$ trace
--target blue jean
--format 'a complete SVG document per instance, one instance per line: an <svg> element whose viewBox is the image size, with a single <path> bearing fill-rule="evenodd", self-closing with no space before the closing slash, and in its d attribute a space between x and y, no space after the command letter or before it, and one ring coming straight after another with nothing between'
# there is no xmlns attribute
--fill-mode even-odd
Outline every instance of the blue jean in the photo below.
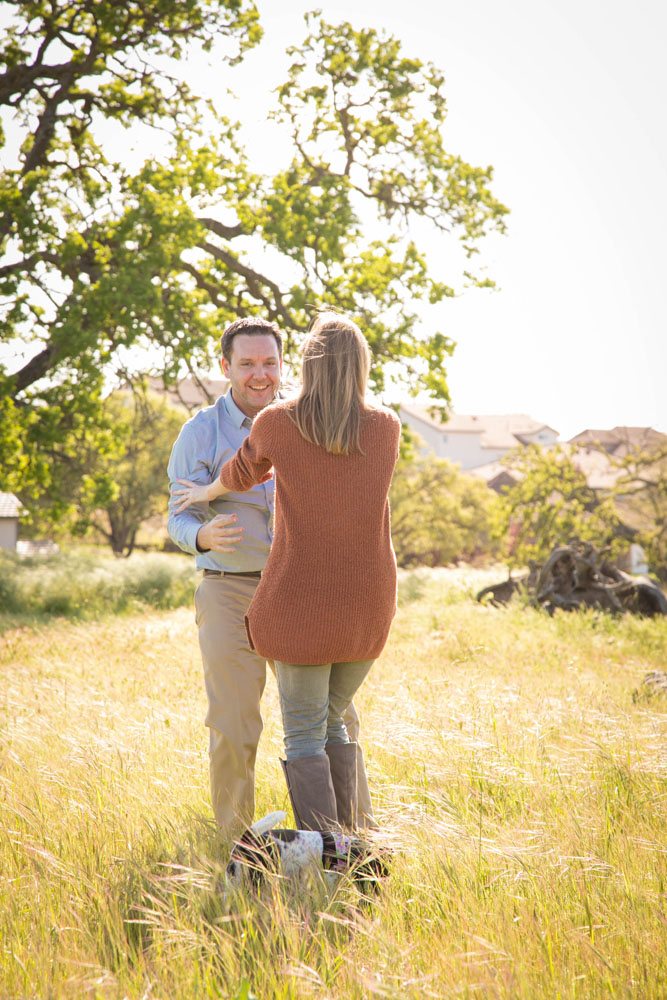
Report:
<svg viewBox="0 0 667 1000"><path fill-rule="evenodd" d="M285 753L287 760L325 753L326 743L348 743L349 738L342 716L368 673L374 660L313 665L291 664L276 661L275 665L284 731Z"/></svg>

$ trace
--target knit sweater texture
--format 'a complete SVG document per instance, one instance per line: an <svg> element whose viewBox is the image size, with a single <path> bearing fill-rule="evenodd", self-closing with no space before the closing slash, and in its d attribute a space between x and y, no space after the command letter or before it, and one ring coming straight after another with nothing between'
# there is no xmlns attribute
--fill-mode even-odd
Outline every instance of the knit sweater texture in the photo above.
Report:
<svg viewBox="0 0 667 1000"><path fill-rule="evenodd" d="M375 659L383 650L396 609L396 562L391 540L388 491L398 454L401 422L392 411L371 408L362 415L360 439L364 454L335 455L304 439L288 413L291 401L270 406L255 417L249 437L220 472L221 483L230 490L243 491L268 478L273 467L275 478L275 533L269 559L245 619L249 645L265 658L296 664L317 664Z"/></svg>

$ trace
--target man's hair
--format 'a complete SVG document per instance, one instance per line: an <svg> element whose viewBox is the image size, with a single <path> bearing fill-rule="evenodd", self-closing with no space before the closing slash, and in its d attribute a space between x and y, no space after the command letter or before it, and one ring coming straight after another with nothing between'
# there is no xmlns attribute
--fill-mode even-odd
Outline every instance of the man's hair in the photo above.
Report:
<svg viewBox="0 0 667 1000"><path fill-rule="evenodd" d="M266 335L272 335L276 341L279 355L282 359L282 334L277 324L258 317L244 317L229 324L221 336L220 344L222 357L231 363L234 338L240 334L255 336Z"/></svg>
<svg viewBox="0 0 667 1000"><path fill-rule="evenodd" d="M344 315L328 312L317 315L302 348L302 389L289 413L304 438L333 454L363 453L360 444L360 426L370 366L370 351L366 339L357 325Z"/></svg>

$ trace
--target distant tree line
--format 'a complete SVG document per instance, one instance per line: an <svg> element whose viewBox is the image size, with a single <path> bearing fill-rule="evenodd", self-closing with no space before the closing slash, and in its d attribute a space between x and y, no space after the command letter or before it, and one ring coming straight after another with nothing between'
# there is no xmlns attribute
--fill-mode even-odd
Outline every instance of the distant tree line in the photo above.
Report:
<svg viewBox="0 0 667 1000"><path fill-rule="evenodd" d="M602 490L591 487L571 451L559 446L546 450L532 444L504 458L517 477L517 484L497 495L480 479L425 449L421 440L406 429L390 492L393 543L400 567L442 566L462 561L505 560L511 568L543 564L555 545L565 545L573 541L590 542L614 559L633 541L644 547L651 569L667 582L667 446L633 450L610 463L619 472L614 488ZM135 392L120 389L103 400L107 436L77 455L71 469L72 493L64 493L63 515L56 530L51 522L40 520L39 506L34 509L35 530L49 529L64 537L90 537L110 545L116 555L130 555L143 524L152 517L166 517L168 497L165 471L172 444L186 415L182 408L173 406L166 395L135 388Z"/></svg>

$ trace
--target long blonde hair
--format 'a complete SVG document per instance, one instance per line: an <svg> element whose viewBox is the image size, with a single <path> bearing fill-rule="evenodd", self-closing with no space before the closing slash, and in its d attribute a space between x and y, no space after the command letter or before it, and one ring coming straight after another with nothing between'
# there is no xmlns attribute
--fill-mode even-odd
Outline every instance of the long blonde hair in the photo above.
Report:
<svg viewBox="0 0 667 1000"><path fill-rule="evenodd" d="M362 453L360 442L361 413L366 409L364 400L370 366L370 351L367 341L358 326L347 317L331 312L319 314L314 321L302 347L302 389L289 413L305 439L336 455L347 455L353 452Z"/></svg>

